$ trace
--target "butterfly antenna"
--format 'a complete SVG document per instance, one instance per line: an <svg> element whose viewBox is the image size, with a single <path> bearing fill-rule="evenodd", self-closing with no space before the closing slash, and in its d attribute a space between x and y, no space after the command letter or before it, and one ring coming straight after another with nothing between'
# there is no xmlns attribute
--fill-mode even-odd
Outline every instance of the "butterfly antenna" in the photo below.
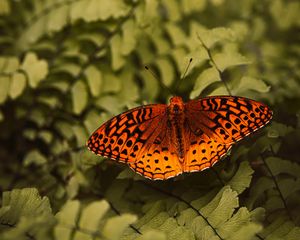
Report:
<svg viewBox="0 0 300 240"><path fill-rule="evenodd" d="M145 66L145 69L150 72L153 77L157 80L162 88L167 90L170 94L174 96L175 95L171 90L171 89L167 87L155 73L150 69L149 68L148 66Z"/></svg>
<svg viewBox="0 0 300 240"><path fill-rule="evenodd" d="M193 59L191 57L189 61L189 62L181 79L180 80L180 81L178 81L175 87L175 92L176 92L178 88L180 85L180 84L182 81L183 80L185 79L186 75L191 64Z"/></svg>

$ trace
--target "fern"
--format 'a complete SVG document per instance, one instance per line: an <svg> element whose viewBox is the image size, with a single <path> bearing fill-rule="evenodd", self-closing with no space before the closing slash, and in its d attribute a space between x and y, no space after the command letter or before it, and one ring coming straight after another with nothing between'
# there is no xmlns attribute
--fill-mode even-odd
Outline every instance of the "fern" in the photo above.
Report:
<svg viewBox="0 0 300 240"><path fill-rule="evenodd" d="M46 197L41 198L38 193L37 189L31 188L24 189L15 189L10 192L4 192L2 198L2 206L0 210L0 223L3 228L7 229L6 231L1 233L1 239L31 239L36 237L42 239L50 239L49 235L52 228L55 224L54 216L52 215L52 211L49 203L49 199Z"/></svg>
<svg viewBox="0 0 300 240"><path fill-rule="evenodd" d="M3 193L0 212L0 239L242 239L299 239L299 112L299 39L295 33L299 27L299 2L277 0L273 2L264 0L259 3L250 0L240 1L149 1L61 0L49 1L35 0L11 1L1 0L0 8L0 188ZM162 182L151 182L135 174L125 166L119 166L90 153L84 147L89 134L103 122L122 111L142 104L159 102L164 104L170 96L161 86L160 81L186 99L219 94L240 95L264 101L274 110L274 120L270 125L246 140L236 145L226 157L212 168L200 173L186 174L175 179ZM158 76L155 80L143 69L146 64ZM180 79L191 57L193 61L185 78Z"/></svg>
<svg viewBox="0 0 300 240"><path fill-rule="evenodd" d="M57 213L56 217L58 221L57 225L54 229L54 234L55 238L60 239L60 238L67 239L112 239L119 239L122 233L130 224L136 220L136 216L129 214L124 214L120 216L115 216L111 217L106 213L109 209L109 204L104 201L97 201L90 203L84 207L80 206L79 201L69 201L63 206L61 211Z"/></svg>

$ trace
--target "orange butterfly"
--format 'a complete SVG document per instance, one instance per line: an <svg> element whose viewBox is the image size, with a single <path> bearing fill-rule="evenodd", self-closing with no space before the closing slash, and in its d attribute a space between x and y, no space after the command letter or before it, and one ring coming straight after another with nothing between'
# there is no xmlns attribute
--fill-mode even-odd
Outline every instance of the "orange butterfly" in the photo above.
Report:
<svg viewBox="0 0 300 240"><path fill-rule="evenodd" d="M247 98L231 96L216 96L193 100L184 103L181 97L176 96L171 98L169 105L163 104L152 104L139 107L129 110L111 119L98 128L91 136L87 143L88 148L96 154L128 164L134 171L152 180L162 180L174 177L184 172L192 172L201 171L212 166L226 154L233 144L267 124L272 119L272 112L269 107L261 103Z"/></svg>

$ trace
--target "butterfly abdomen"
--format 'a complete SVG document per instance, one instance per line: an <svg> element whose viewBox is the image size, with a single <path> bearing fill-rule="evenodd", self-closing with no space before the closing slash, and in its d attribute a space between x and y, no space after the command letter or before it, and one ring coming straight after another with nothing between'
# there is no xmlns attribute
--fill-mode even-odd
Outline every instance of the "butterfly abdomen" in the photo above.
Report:
<svg viewBox="0 0 300 240"><path fill-rule="evenodd" d="M184 104L181 97L175 97L171 98L170 103L170 104L167 111L168 117L168 128L170 128L170 132L172 133L172 138L176 151L176 155L177 153L180 162L183 163L186 150L186 141L184 133L184 125L185 119L184 108Z"/></svg>

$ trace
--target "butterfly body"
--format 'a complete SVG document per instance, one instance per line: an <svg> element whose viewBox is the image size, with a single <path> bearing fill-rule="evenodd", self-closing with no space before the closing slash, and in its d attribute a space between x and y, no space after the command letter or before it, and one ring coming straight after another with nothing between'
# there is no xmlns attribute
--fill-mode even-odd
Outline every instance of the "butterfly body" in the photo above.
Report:
<svg viewBox="0 0 300 240"><path fill-rule="evenodd" d="M235 143L268 123L272 117L272 111L264 104L247 98L227 96L217 96L188 101L184 103L181 97L175 96L170 99L170 104L152 104L139 107L129 110L111 119L102 125L92 134L87 143L89 149L99 155L128 164L136 172L153 180L161 180L170 178L185 172L201 171L212 166L222 158Z"/></svg>
<svg viewBox="0 0 300 240"><path fill-rule="evenodd" d="M186 119L185 112L185 105L181 97L175 96L170 99L170 103L167 108L167 119L168 117L167 128L171 130L169 130L171 134L171 139L174 139L173 143L175 147L176 153L178 157L180 163L183 164L184 162L185 152L187 147L187 143L185 137L184 139L185 133L185 131L184 133Z"/></svg>

